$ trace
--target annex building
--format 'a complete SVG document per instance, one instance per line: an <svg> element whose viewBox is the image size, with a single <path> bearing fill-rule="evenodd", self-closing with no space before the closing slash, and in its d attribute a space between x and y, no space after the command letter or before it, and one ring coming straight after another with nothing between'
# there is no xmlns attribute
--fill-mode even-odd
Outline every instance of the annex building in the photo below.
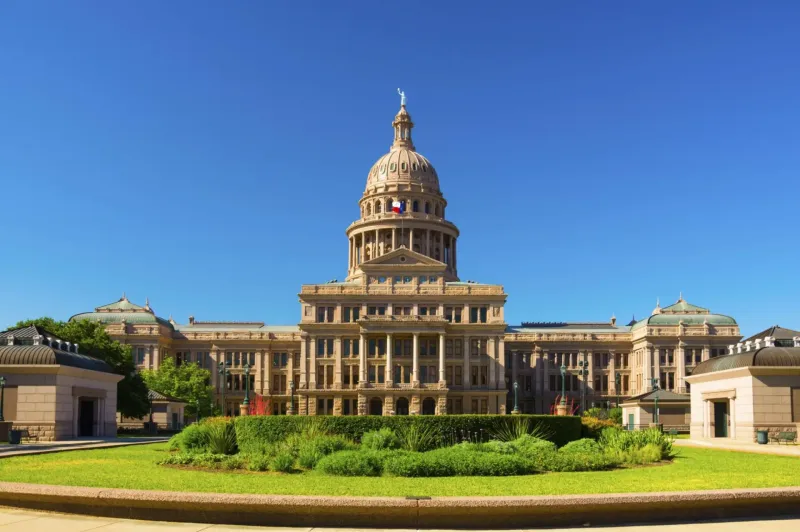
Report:
<svg viewBox="0 0 800 532"><path fill-rule="evenodd" d="M218 398L225 387L225 413L236 416L245 392L245 365L250 365L250 389L270 399L274 413L353 415L507 413L514 407L513 383L517 384L520 410L527 413L549 413L562 388L561 365L567 369L563 384L570 399L587 404L611 403L652 390L653 379L660 379L661 388L681 394L689 392L685 377L696 364L721 355L741 338L736 320L679 299L672 306L657 307L648 318L619 326L614 318L603 322L507 324L503 308L508 296L502 286L462 280L459 274L459 229L447 216L447 202L433 164L417 151L412 140L413 123L404 101L392 124L394 135L391 149L370 167L363 196L358 200L358 219L346 228L348 259L346 280L301 286L299 324L286 326L197 320L191 316L185 325L157 316L147 301L142 307L125 298L70 318L100 320L113 338L131 346L139 368L157 368L164 357L175 357L177 364L192 362L210 370ZM224 362L230 370L222 376L217 367Z"/></svg>

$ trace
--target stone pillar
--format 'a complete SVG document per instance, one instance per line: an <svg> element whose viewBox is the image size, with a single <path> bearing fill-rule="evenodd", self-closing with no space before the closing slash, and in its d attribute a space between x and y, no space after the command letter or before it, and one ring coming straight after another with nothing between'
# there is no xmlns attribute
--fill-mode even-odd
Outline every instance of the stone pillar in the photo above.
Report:
<svg viewBox="0 0 800 532"><path fill-rule="evenodd" d="M334 389L339 390L342 388L342 370L343 366L342 357L342 338L338 335L334 340L335 365L334 368Z"/></svg>
<svg viewBox="0 0 800 532"><path fill-rule="evenodd" d="M439 383L441 387L446 387L446 376L445 353L446 349L445 334L440 332L439 339Z"/></svg>
<svg viewBox="0 0 800 532"><path fill-rule="evenodd" d="M482 342L486 342L487 346L486 348L488 360L488 389L498 389L496 375L497 373L496 346L494 338L485 338L480 341Z"/></svg>
<svg viewBox="0 0 800 532"><path fill-rule="evenodd" d="M710 357L710 350L708 346L707 345L702 347L702 361L707 361Z"/></svg>
<svg viewBox="0 0 800 532"><path fill-rule="evenodd" d="M310 344L309 349L309 366L308 370L309 376L309 383L308 388L312 390L316 389L316 360L317 352L316 354L317 347L316 336L310 336L309 339Z"/></svg>
<svg viewBox="0 0 800 532"><path fill-rule="evenodd" d="M470 361L470 336L464 336L463 339L463 389L467 390L470 389L471 376ZM465 401L467 400L465 397Z"/></svg>
<svg viewBox="0 0 800 532"><path fill-rule="evenodd" d="M374 249L373 258L377 258L378 257L380 253L379 240L379 230L377 229L375 230L374 239Z"/></svg>
<svg viewBox="0 0 800 532"><path fill-rule="evenodd" d="M363 334L360 334L359 339L359 386L363 386L366 381L367 369L366 351L367 343L365 338Z"/></svg>
<svg viewBox="0 0 800 532"><path fill-rule="evenodd" d="M158 370L160 365L160 351L159 346L154 346L153 349L153 364L152 369L154 370Z"/></svg>
<svg viewBox="0 0 800 532"><path fill-rule="evenodd" d="M393 250L397 249L396 235L397 231L396 228L393 228L392 231L392 248Z"/></svg>
<svg viewBox="0 0 800 532"><path fill-rule="evenodd" d="M212 350L210 354L211 358L211 366L209 369L211 373L211 382L212 388L216 391L217 390L219 377L218 372L218 355L216 350Z"/></svg>
<svg viewBox="0 0 800 532"><path fill-rule="evenodd" d="M385 387L389 388L392 387L393 374L392 370L393 360L393 338L392 334L387 334L386 343L387 341L386 352L385 379Z"/></svg>
<svg viewBox="0 0 800 532"><path fill-rule="evenodd" d="M663 384L660 380L661 371L660 356L660 349L654 346L653 355L653 378L658 379L659 388L663 388Z"/></svg>
<svg viewBox="0 0 800 532"><path fill-rule="evenodd" d="M412 368L412 387L419 387L419 333L414 331L413 335Z"/></svg>
<svg viewBox="0 0 800 532"><path fill-rule="evenodd" d="M652 369L654 346L649 345L644 348L643 355L644 360L643 369L643 389L637 392L642 393L652 390Z"/></svg>
<svg viewBox="0 0 800 532"><path fill-rule="evenodd" d="M504 338L501 336L495 338L495 345L497 352L497 377L498 389L506 389L505 374L505 351Z"/></svg>
<svg viewBox="0 0 800 532"><path fill-rule="evenodd" d="M609 370L608 387L607 394L612 395L618 395L618 391L616 387L616 382L615 378L616 374L616 363L615 352L609 352Z"/></svg>
<svg viewBox="0 0 800 532"><path fill-rule="evenodd" d="M675 384L677 393L685 393L685 389L684 380L686 372L685 357L685 343L680 341L676 350L676 365Z"/></svg>
<svg viewBox="0 0 800 532"><path fill-rule="evenodd" d="M300 384L299 388L303 388L307 387L307 371L308 361L310 357L308 343L308 337L304 336L301 340L301 353L300 376Z"/></svg>
<svg viewBox="0 0 800 532"><path fill-rule="evenodd" d="M587 380L585 387L587 407L591 406L589 397L590 391L593 396L597 394L602 390L594 390L594 384L595 380L594 377L595 373L594 354L592 350L587 349L585 352L586 360L588 364L588 375L582 377ZM597 357L601 359L601 355L599 353Z"/></svg>
<svg viewBox="0 0 800 532"><path fill-rule="evenodd" d="M452 268L454 272L455 271L457 270L457 261L456 256L457 258L456 251L456 245L457 239L453 237L453 250L452 248L453 264Z"/></svg>
<svg viewBox="0 0 800 532"><path fill-rule="evenodd" d="M255 368L253 368L255 375L254 392L261 394L263 394L263 360L264 354L263 350L257 350L255 354L256 357L255 362Z"/></svg>
<svg viewBox="0 0 800 532"><path fill-rule="evenodd" d="M426 250L426 255L432 257L433 255L431 247L431 230L426 231L427 235Z"/></svg>

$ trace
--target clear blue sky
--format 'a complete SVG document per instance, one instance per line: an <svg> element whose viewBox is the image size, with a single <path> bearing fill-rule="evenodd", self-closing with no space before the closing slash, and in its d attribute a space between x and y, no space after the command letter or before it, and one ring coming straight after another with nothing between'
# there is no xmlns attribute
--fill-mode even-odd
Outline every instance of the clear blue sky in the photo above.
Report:
<svg viewBox="0 0 800 532"><path fill-rule="evenodd" d="M799 219L800 119L800 5L796 2L515 2L143 1L139 2L6 0L0 7L0 327L43 314L62 319L118 299L123 291L141 305L147 295L158 314L185 322L190 314L202 320L262 320L272 324L296 324L300 317L297 295L302 284L345 278L347 254L346 226L358 217L358 203L371 164L389 148L399 86L407 92L417 148L436 165L449 204L448 217L460 227L459 267L462 278L506 286L508 321L579 321L648 316L657 299L672 304L681 290L689 301L738 318L746 335L776 323L800 329Z"/></svg>

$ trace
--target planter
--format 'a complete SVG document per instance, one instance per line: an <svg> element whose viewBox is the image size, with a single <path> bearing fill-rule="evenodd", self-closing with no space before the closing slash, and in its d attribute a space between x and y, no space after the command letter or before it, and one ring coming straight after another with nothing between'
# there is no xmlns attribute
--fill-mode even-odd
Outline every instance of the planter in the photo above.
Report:
<svg viewBox="0 0 800 532"><path fill-rule="evenodd" d="M10 430L9 433L8 440L9 444L17 445L21 443L22 431L20 430Z"/></svg>
<svg viewBox="0 0 800 532"><path fill-rule="evenodd" d="M10 421L4 421L0 423L0 442L7 442L9 437L9 432L11 428L12 424Z"/></svg>
<svg viewBox="0 0 800 532"><path fill-rule="evenodd" d="M760 444L765 445L763 444L768 444L768 431L766 430L758 430L756 431L757 439L757 443Z"/></svg>

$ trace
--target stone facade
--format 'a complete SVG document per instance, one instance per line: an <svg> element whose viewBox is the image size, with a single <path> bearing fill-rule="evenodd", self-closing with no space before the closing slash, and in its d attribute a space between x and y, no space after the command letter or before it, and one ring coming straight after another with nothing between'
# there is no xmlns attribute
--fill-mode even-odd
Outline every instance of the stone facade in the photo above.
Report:
<svg viewBox="0 0 800 532"><path fill-rule="evenodd" d="M262 323L200 322L191 317L186 325L158 317L147 302L143 308L125 298L72 318L102 320L113 338L131 345L140 368L157 368L165 356L211 369L213 385L220 393L225 386L225 412L236 415L244 394L244 365L251 366L250 389L269 398L275 414L295 412L304 415L463 413L507 413L517 403L523 413L550 413L563 388L570 400L587 406L605 404L650 390L654 378L678 393L686 392L685 375L697 362L726 353L727 345L741 339L735 320L687 303L683 298L663 310L658 304L651 317L619 326L614 318L603 322L506 324L504 305L508 296L502 286L460 280L458 268L459 229L446 218L447 206L438 175L430 161L417 152L411 137L413 122L404 104L393 121L394 137L391 149L371 167L356 219L346 230L348 245L346 281L304 285L300 290L300 318L298 326L267 326ZM224 377L218 369L222 362L229 367Z"/></svg>

